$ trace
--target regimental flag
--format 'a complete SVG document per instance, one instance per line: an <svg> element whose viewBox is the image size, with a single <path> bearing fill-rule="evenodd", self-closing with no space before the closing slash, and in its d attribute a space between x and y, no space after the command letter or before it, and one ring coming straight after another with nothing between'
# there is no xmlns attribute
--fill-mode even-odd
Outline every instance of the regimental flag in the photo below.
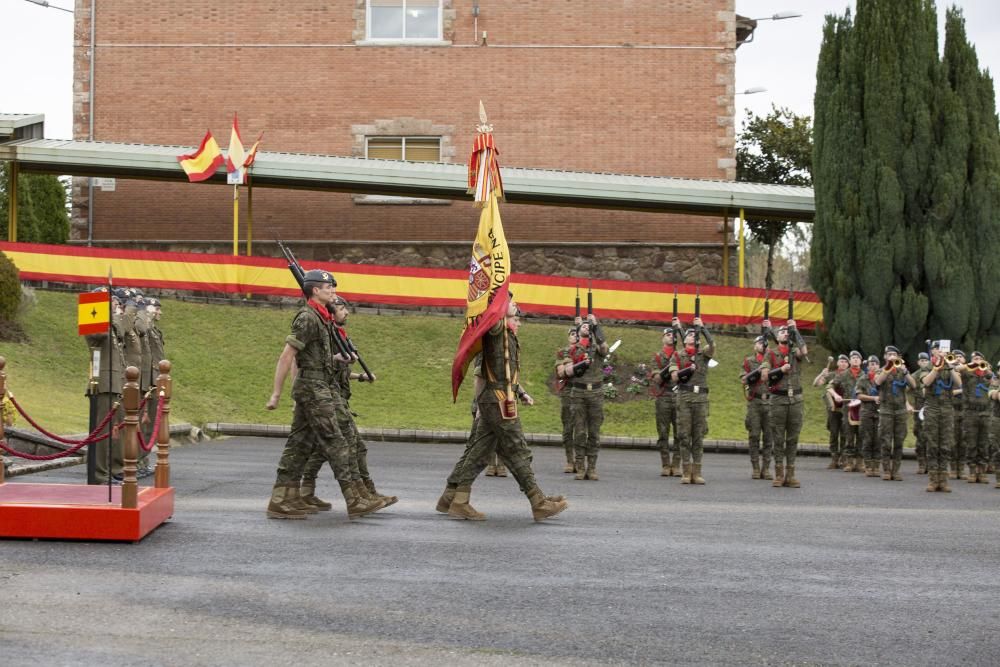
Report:
<svg viewBox="0 0 1000 667"><path fill-rule="evenodd" d="M234 113L234 117L229 146L227 153L226 162L227 172L231 173L236 172L240 173L239 183L242 183L245 178L243 170L244 168L245 154L239 129L238 122L238 117Z"/></svg>
<svg viewBox="0 0 1000 667"><path fill-rule="evenodd" d="M243 164L244 169L250 169L253 165L256 159L257 152L263 136L263 132L262 131L258 138L249 151Z"/></svg>
<svg viewBox="0 0 1000 667"><path fill-rule="evenodd" d="M210 130L208 130L196 153L178 156L177 159L187 175L190 182L204 181L212 176L224 160L220 149Z"/></svg>
<svg viewBox="0 0 1000 667"><path fill-rule="evenodd" d="M78 295L78 335L86 335L108 333L110 324L110 311L109 296L107 292L86 292Z"/></svg>
<svg viewBox="0 0 1000 667"><path fill-rule="evenodd" d="M496 160L495 149L481 104L480 113L481 119L480 132L475 144L480 153L475 153L470 163L470 183L485 182L486 186L476 191L485 195L485 201L477 204L483 206L476 236L473 243L468 278L466 324L461 336L452 369L453 400L457 400L457 394L471 361L482 348L482 336L506 315L509 302L510 255L499 211L498 198L503 191L490 174L494 172L499 178L499 166Z"/></svg>

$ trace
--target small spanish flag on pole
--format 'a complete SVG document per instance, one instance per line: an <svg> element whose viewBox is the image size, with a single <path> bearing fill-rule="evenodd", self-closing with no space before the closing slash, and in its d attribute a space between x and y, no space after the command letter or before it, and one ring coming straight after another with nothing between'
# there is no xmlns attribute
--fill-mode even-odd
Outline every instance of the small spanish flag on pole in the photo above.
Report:
<svg viewBox="0 0 1000 667"><path fill-rule="evenodd" d="M87 335L107 333L110 325L110 310L109 295L106 291L83 293L78 295L78 335Z"/></svg>
<svg viewBox="0 0 1000 667"><path fill-rule="evenodd" d="M224 161L221 151L215 139L209 129L195 153L182 155L176 158L188 177L190 182L200 182L210 178Z"/></svg>

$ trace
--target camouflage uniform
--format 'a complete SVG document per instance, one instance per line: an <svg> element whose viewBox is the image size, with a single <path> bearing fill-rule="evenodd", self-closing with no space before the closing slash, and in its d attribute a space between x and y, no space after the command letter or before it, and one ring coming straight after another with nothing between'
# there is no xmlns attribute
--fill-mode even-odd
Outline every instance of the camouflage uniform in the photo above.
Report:
<svg viewBox="0 0 1000 667"><path fill-rule="evenodd" d="M125 361L123 341L124 333L124 325L121 314L113 314L112 319L110 348L107 334L94 334L85 336L91 355L91 361L96 350L100 356L99 374L96 384L88 385L86 396L94 396L92 406L94 428L101 423L116 402L120 400L124 379ZM123 464L123 434L116 437L109 436L88 447L88 456L94 456L95 481L100 484L107 483L110 476L121 477ZM110 431L111 427L119 420L117 416L112 418L106 430ZM109 440L111 449L111 468L108 467L108 456Z"/></svg>
<svg viewBox="0 0 1000 667"><path fill-rule="evenodd" d="M792 367L776 382L770 385L771 401L770 415L776 472L773 486L781 486L795 479L794 474L799 436L803 425L803 412L804 406L801 383L801 370L798 346L789 341L787 345L777 345L777 351L771 350L767 356L772 369L779 369L787 363ZM785 473L782 464L790 471Z"/></svg>
<svg viewBox="0 0 1000 667"><path fill-rule="evenodd" d="M563 391L569 390L569 397L573 422L573 435L575 464L578 479L584 479L585 470L596 467L600 446L600 429L604 419L603 367L601 362L603 357L594 347L594 338L590 338L588 344L581 342L571 347L569 357L576 363L582 360L585 354L589 354L592 362L582 376L569 378Z"/></svg>
<svg viewBox="0 0 1000 667"><path fill-rule="evenodd" d="M991 425L992 457L991 461L996 475L995 488L1000 488L1000 376L995 374L991 383L991 394L992 404L991 417L992 415ZM997 369L1000 370L1000 364Z"/></svg>
<svg viewBox="0 0 1000 667"><path fill-rule="evenodd" d="M822 398L826 415L826 426L829 436L828 445L831 458L829 468L839 468L841 463L846 461L845 441L846 435L844 428L844 419L842 405L838 405L825 391ZM834 375L829 381L825 382L823 386L828 388L833 381Z"/></svg>
<svg viewBox="0 0 1000 667"><path fill-rule="evenodd" d="M845 471L851 471L862 472L863 468L861 462L862 454L859 441L859 425L850 424L848 403L855 398L854 393L857 377L861 375L861 369L853 369L849 367L845 371L836 373L831 380L828 387L833 389L842 399L839 413L843 437L842 452Z"/></svg>
<svg viewBox="0 0 1000 667"><path fill-rule="evenodd" d="M923 386L923 379L929 372L929 367L919 368L911 374L918 388L910 392L910 401L913 408L913 434L915 438L915 452L918 462L918 474L923 474L927 472L927 459L926 444L923 427L924 422L920 417L920 411L925 405Z"/></svg>
<svg viewBox="0 0 1000 667"><path fill-rule="evenodd" d="M657 443L661 459L661 466L666 472L666 476L680 475L681 461L678 444L677 413L677 395L676 384L671 378L668 370L660 385L652 385L655 397L655 418L658 437ZM654 373L660 373L665 369L669 369L671 361L677 361L677 353L674 346L666 346L653 357ZM670 443L671 430L675 439ZM675 333L675 340L679 337Z"/></svg>
<svg viewBox="0 0 1000 667"><path fill-rule="evenodd" d="M860 410L860 419L859 432L861 443L861 448L866 468L866 476L878 476L878 463L881 453L878 440L878 425L879 421L878 404L873 400L862 400ZM854 398L867 397L878 397L878 389L874 382L875 372L863 368L856 382L854 390Z"/></svg>
<svg viewBox="0 0 1000 667"><path fill-rule="evenodd" d="M879 372L883 379L878 388L880 400L878 411L878 434L881 445L881 452L883 480L901 480L900 470L903 447L907 429L906 390L912 380L905 366L887 372L883 369Z"/></svg>
<svg viewBox="0 0 1000 667"><path fill-rule="evenodd" d="M990 425L991 403L988 395L992 374L987 375L986 371L972 371L964 369L960 372L963 388L963 412L962 435L969 472L969 481L973 483L977 481L987 482L986 467L990 459Z"/></svg>
<svg viewBox="0 0 1000 667"><path fill-rule="evenodd" d="M954 446L955 433L954 422L954 405L962 399L953 395L955 388L950 372L939 372L930 385L924 384L924 410L925 416L922 429L926 440L928 473L930 482L927 490L938 490L947 491L948 465L952 458L951 450Z"/></svg>
<svg viewBox="0 0 1000 667"><path fill-rule="evenodd" d="M748 432L748 444L752 467L752 478L757 479L771 479L770 464L773 453L772 436L770 425L770 399L767 382L767 373L770 369L766 352L759 354L755 352L743 359L742 370L742 377L759 369L761 374L756 382L745 386L744 390L747 398L747 407L745 421L745 426ZM763 439L763 448L761 448L761 439Z"/></svg>
<svg viewBox="0 0 1000 667"><path fill-rule="evenodd" d="M562 433L562 439L567 465L566 472L575 471L574 438L574 417L572 413L572 405L570 393L561 378L557 378L557 390L560 398ZM568 347L557 350L555 366L558 367L564 364L571 354Z"/></svg>
<svg viewBox="0 0 1000 667"><path fill-rule="evenodd" d="M695 372L685 381L679 380L677 384L677 438L684 471L681 483L705 483L700 474L703 455L703 440L708 428L709 406L707 379L708 362L712 357L713 344L709 338L708 352L696 347L683 347L670 362L670 372L674 373L693 366ZM707 330L702 330L708 337ZM697 331L695 337L701 334Z"/></svg>

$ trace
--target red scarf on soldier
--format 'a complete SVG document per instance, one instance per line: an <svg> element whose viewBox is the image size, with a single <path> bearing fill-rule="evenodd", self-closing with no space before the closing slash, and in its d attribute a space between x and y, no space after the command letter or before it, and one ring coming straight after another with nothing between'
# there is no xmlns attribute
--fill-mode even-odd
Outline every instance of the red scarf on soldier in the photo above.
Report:
<svg viewBox="0 0 1000 667"><path fill-rule="evenodd" d="M320 304L313 299L309 299L307 303L311 308L319 314L323 321L328 322L332 321L332 316L328 310L326 306Z"/></svg>
<svg viewBox="0 0 1000 667"><path fill-rule="evenodd" d="M856 380L859 375L861 370L860 367L853 367L852 365L849 369L853 378Z"/></svg>

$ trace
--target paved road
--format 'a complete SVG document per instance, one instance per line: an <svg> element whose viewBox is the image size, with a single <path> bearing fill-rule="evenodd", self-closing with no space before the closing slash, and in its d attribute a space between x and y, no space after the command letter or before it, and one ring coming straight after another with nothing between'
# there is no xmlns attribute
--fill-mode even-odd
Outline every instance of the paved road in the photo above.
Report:
<svg viewBox="0 0 1000 667"><path fill-rule="evenodd" d="M452 445L378 443L369 455L382 490L401 495L400 504L373 517L349 523L341 508L305 521L267 521L263 514L281 441L241 438L178 448L172 454L178 499L175 517L138 545L13 541L0 542L0 660L1 664L202 665L415 664L804 664L997 665L1000 659L1000 489L960 482L952 495L926 493L910 462L903 483L823 470L827 459L801 459L802 490L772 489L769 483L752 481L743 455L706 456L706 487L689 487L659 476L656 453L610 450L601 456L601 482L577 482L561 472L561 451L540 447L535 460L543 490L568 495L572 507L555 520L537 525L512 479L484 478L475 486L474 504L488 515L486 523L456 522L432 511L459 448ZM31 481L67 481L83 474L80 467L31 476ZM327 470L322 491L334 501L334 484Z"/></svg>

